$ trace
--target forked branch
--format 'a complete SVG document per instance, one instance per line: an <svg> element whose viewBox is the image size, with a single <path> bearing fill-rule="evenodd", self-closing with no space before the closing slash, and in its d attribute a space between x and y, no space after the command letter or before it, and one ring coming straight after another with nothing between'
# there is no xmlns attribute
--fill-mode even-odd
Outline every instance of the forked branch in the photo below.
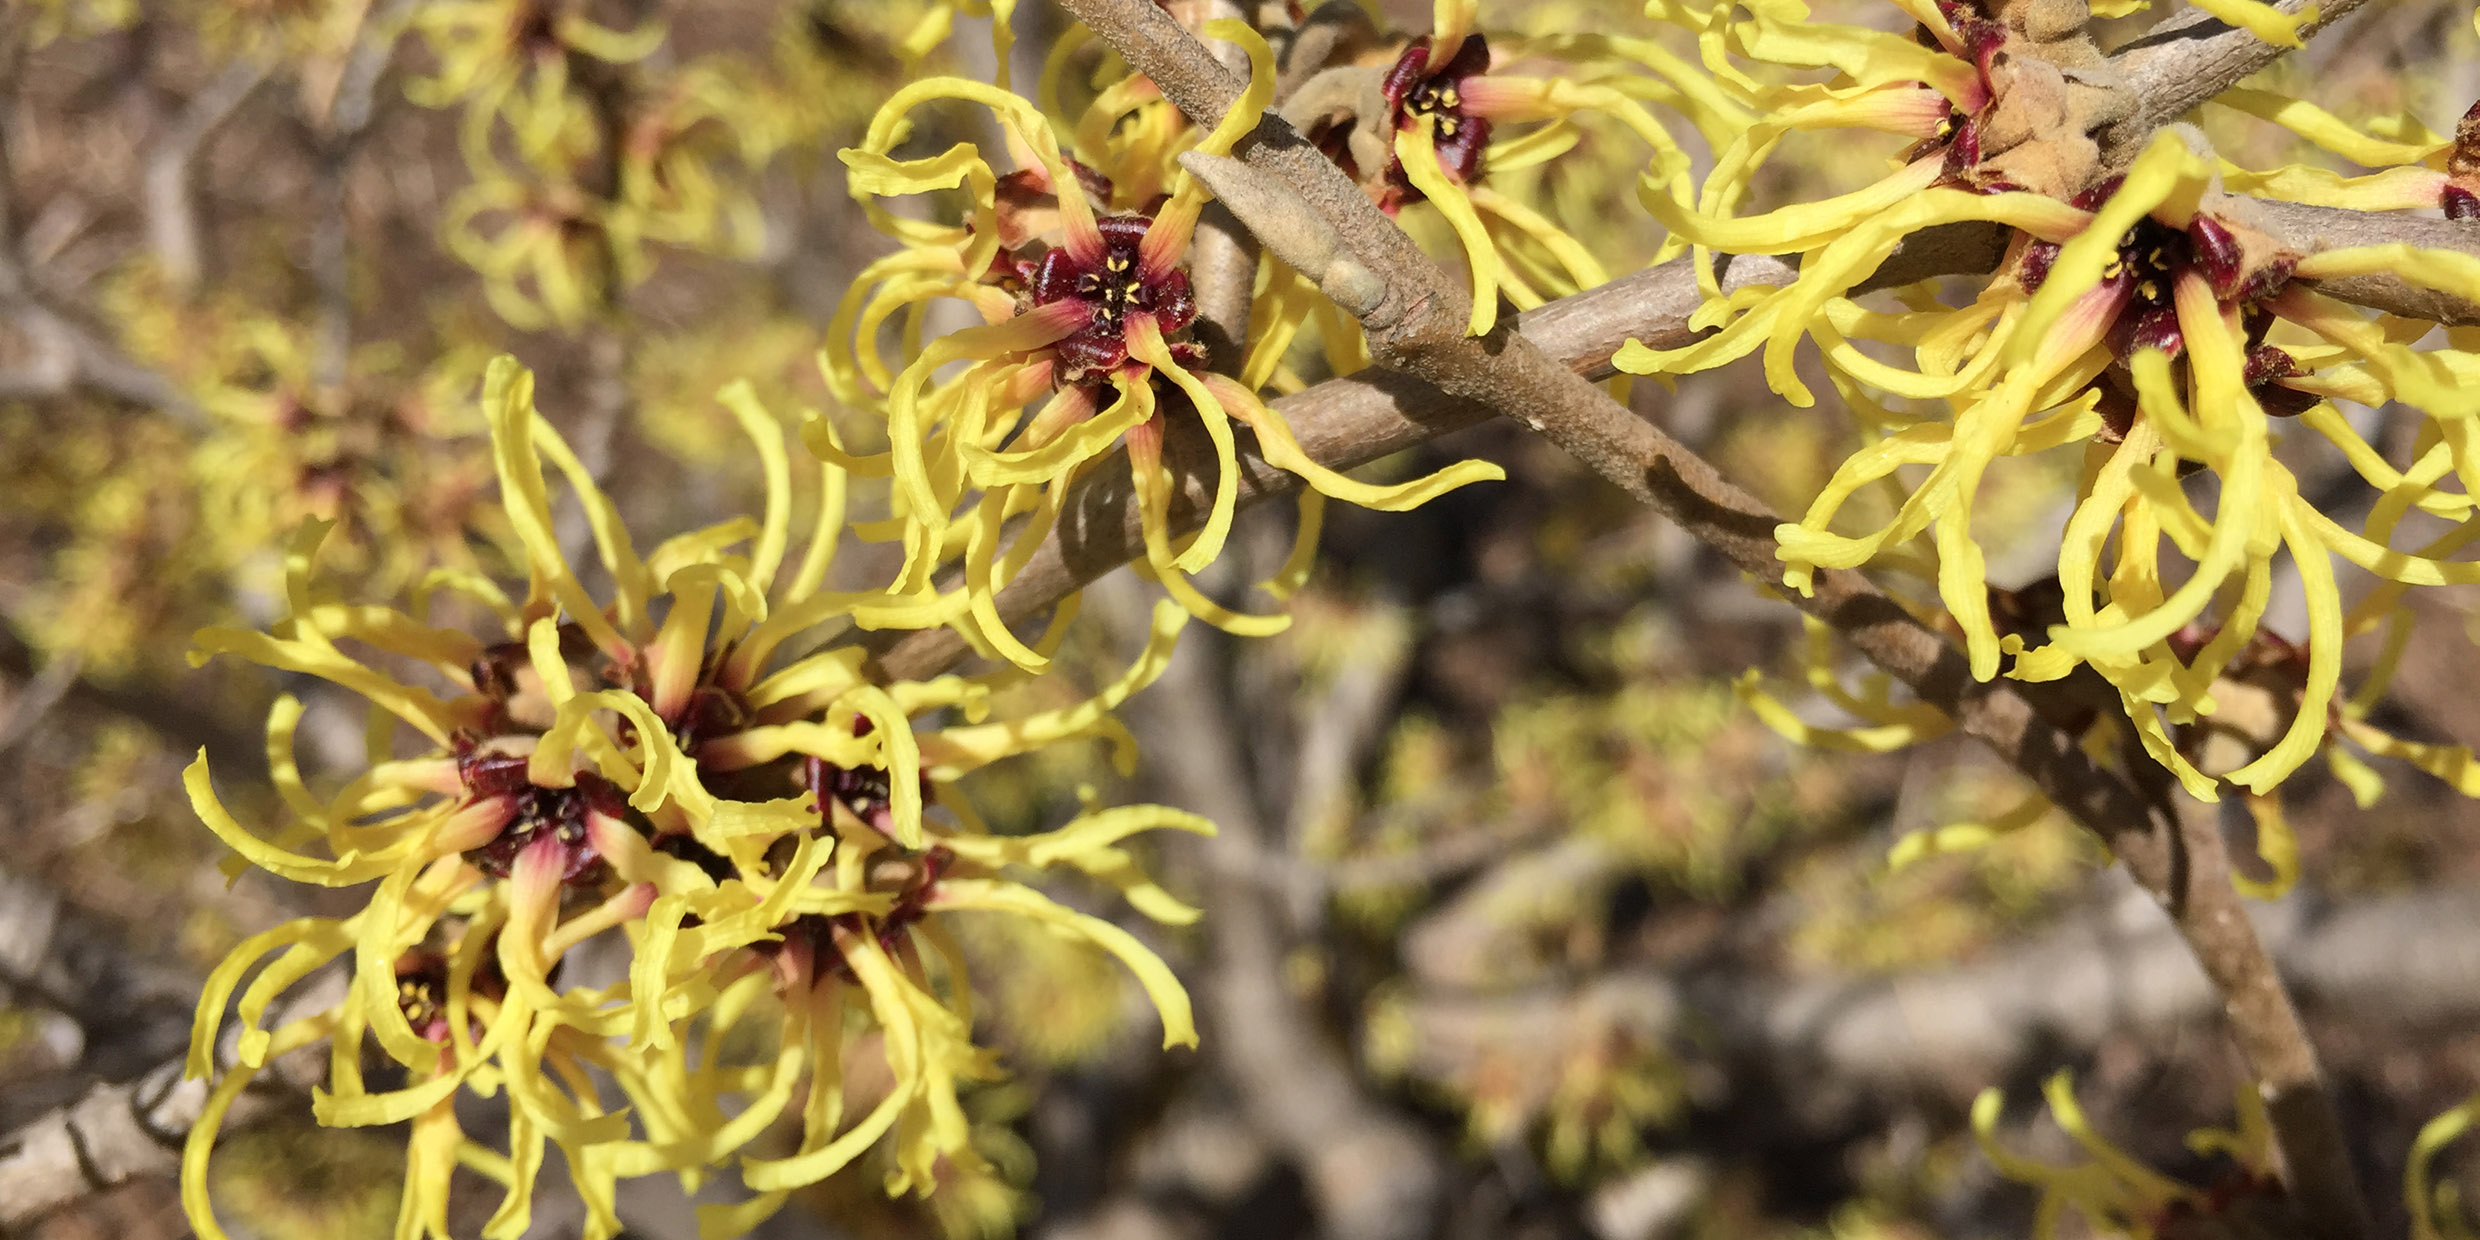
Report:
<svg viewBox="0 0 2480 1240"><path fill-rule="evenodd" d="M2365 1205L2295 1008L2229 884L2217 842L2184 830L2165 787L2139 766L2142 787L2101 766L2034 704L2062 688L1975 681L1961 652L1857 572L1819 571L1812 594L1791 600L1995 751L2063 809L2097 834L2164 908L2225 998L2237 1041L2270 1104L2293 1195L2310 1230L2321 1236L2356 1239L2370 1231ZM1759 581L1780 580L1783 569L1772 532L1780 520L1683 445L1622 407L1520 330L1503 324L1486 338L1466 338L1469 297L1328 160L1271 114L1234 150L1265 198L1277 184L1297 200L1285 223L1323 224L1345 266L1331 258L1309 274L1362 319L1374 359L1388 369L1420 373L1449 397L1517 419L1717 550ZM1167 13L1147 0L1063 0L1072 11L1200 126L1217 122L1237 104L1243 86ZM1269 227L1258 228L1270 250L1286 248ZM1253 212L1233 201L1246 223Z"/></svg>

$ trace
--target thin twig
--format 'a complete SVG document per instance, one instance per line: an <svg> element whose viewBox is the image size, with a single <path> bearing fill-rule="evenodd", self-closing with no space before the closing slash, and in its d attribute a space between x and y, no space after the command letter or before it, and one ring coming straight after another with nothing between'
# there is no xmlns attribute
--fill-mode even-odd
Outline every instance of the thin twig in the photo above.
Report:
<svg viewBox="0 0 2480 1240"><path fill-rule="evenodd" d="M2129 862L2130 872L2162 901L2220 996L2233 1040L2249 1067L2267 1111L2290 1195L2313 1236L2365 1237L2374 1231L2352 1159L2318 1062L2289 991L2232 884L2216 807L2179 795L2176 813L2177 840L2171 872L2156 879Z"/></svg>
<svg viewBox="0 0 2480 1240"><path fill-rule="evenodd" d="M80 1199L137 1179L170 1176L179 1167L183 1144L199 1119L214 1083L184 1078L185 1055L168 1058L132 1081L95 1084L78 1098L0 1136L0 1229L20 1228ZM300 1048L274 1064L235 1100L222 1122L227 1132L295 1106L324 1070L328 1054L323 1043ZM267 1016L270 1028L341 1003L345 982L340 969L287 993ZM217 1053L219 1069L230 1071L241 1027L232 1023Z"/></svg>
<svg viewBox="0 0 2480 1240"><path fill-rule="evenodd" d="M205 414L171 380L134 359L45 298L34 273L22 265L13 243L0 245L0 316L9 320L33 348L33 362L0 373L0 399L53 398L81 390L133 405L159 409L193 431L204 427ZM0 214L6 214L13 194L0 166Z"/></svg>
<svg viewBox="0 0 2480 1240"><path fill-rule="evenodd" d="M263 737L249 728L234 728L217 712L201 708L166 688L141 684L115 685L80 676L73 679L56 709L87 709L107 711L153 729L171 748L188 754L204 749L218 770L242 774L265 771L267 758ZM38 653L11 624L0 620L0 672L27 681L41 674L38 669L59 663L57 656L38 663Z"/></svg>
<svg viewBox="0 0 2480 1240"><path fill-rule="evenodd" d="M268 76L273 64L252 56L236 60L185 104L167 129L151 144L144 163L142 200L150 246L170 285L183 294L196 288L202 278L205 260L198 211L193 192L196 156L213 133Z"/></svg>
<svg viewBox="0 0 2480 1240"><path fill-rule="evenodd" d="M566 429L573 451L598 486L608 481L619 456L615 448L636 410L628 365L631 352L629 321L625 313L624 265L613 230L603 227L597 252L600 296L596 314L583 331L583 377L579 392L577 420ZM588 98L599 134L601 156L583 186L607 207L617 206L623 174L622 165L638 97L637 87L619 67L573 52L569 66ZM557 533L563 552L572 563L583 560L592 533L581 509L569 509L559 519Z"/></svg>
<svg viewBox="0 0 2480 1240"><path fill-rule="evenodd" d="M1420 379L1380 369L1324 382L1273 402L1311 457L1331 468L1348 469L1490 418L1488 408L1446 395ZM1611 354L1630 336L1660 347L1678 347L1694 339L1686 319L1699 303L1692 265L1683 259L1572 296L1520 316L1519 327L1529 340L1584 374L1607 377ZM1066 596L1144 553L1124 450L1095 465L1070 489L1059 524L997 598L998 611L1012 624L1043 612ZM924 679L956 664L968 654L967 644L951 628L877 634L880 668L894 679ZM1298 492L1300 478L1268 465L1247 439L1241 441L1238 504L1243 508ZM1204 520L1211 497L1196 470L1182 470L1170 517L1174 535L1192 531ZM1763 256L1731 259L1724 270L1724 288L1789 281L1794 270L1779 260ZM1176 423L1167 434L1166 457L1176 463L1211 459L1199 428Z"/></svg>
<svg viewBox="0 0 2480 1240"><path fill-rule="evenodd" d="M48 1007L75 1021L89 1036L84 1070L106 1076L143 1070L160 1057L185 1047L202 977L181 964L133 950L113 928L76 908L49 885L0 866L0 1002Z"/></svg>
<svg viewBox="0 0 2480 1240"><path fill-rule="evenodd" d="M78 654L73 651L52 656L35 675L21 683L5 715L0 715L0 755L4 755L31 735L39 724L77 682L82 662Z"/></svg>
<svg viewBox="0 0 2480 1240"><path fill-rule="evenodd" d="M1318 1204L1323 1233L1339 1240L1416 1240L1431 1234L1447 1190L1443 1156L1426 1134L1363 1093L1348 1061L1322 1034L1309 1006L1286 983L1282 921L1246 863L1260 851L1273 847L1267 820L1249 790L1239 738L1223 704L1231 695L1212 665L1229 644L1209 639L1184 641L1161 680L1162 691L1145 696L1141 710L1169 739L1154 748L1156 770L1174 800L1215 820L1220 832L1206 844L1214 862L1210 869L1212 958L1206 981L1207 1044L1231 1080L1243 1110L1255 1128L1299 1166Z"/></svg>
<svg viewBox="0 0 2480 1240"><path fill-rule="evenodd" d="M1742 1070L1773 1077L1811 1096L1963 1091L2099 1049L2116 1038L2157 1039L2212 1017L2222 998L2171 925L2133 923L2113 899L2036 936L1964 964L1939 964L1886 974L1754 978L1736 963L1719 968L1628 965L1576 979L1557 967L1483 988L1464 978L1413 977L1402 1009L1415 1063L1441 1060L1440 1045L1533 1047L1557 1038L1574 1008L1587 1005L1656 1039L1685 1036L1722 1051ZM2480 901L2467 890L2443 887L2329 905L2309 892L2247 909L2288 982L2334 1019L2390 1034L2464 1027L2480 1012ZM1501 956L1528 949L1523 928L1500 919L1499 938L1475 946Z"/></svg>
<svg viewBox="0 0 2480 1240"><path fill-rule="evenodd" d="M30 50L30 32L35 16L31 6L11 5L0 11L0 118L14 118L24 78L24 69ZM18 252L25 223L14 203L15 157L11 137L15 124L0 122L0 255L12 261Z"/></svg>
<svg viewBox="0 0 2480 1240"><path fill-rule="evenodd" d="M24 337L36 354L32 363L0 373L0 399L51 398L80 389L137 406L158 408L192 430L204 426L204 414L176 385L157 372L132 359L64 307L47 298L39 273L27 267L20 250L23 215L17 208L14 155L9 142L10 125L0 123L0 312ZM0 35L0 104L10 103L22 74L26 19L19 15Z"/></svg>
<svg viewBox="0 0 2480 1240"><path fill-rule="evenodd" d="M346 379L352 339L352 309L347 182L355 155L375 114L376 89L395 54L400 16L412 7L412 0L392 0L366 16L362 32L338 77L316 153L309 266L317 299L314 333L313 383L323 391L339 388Z"/></svg>

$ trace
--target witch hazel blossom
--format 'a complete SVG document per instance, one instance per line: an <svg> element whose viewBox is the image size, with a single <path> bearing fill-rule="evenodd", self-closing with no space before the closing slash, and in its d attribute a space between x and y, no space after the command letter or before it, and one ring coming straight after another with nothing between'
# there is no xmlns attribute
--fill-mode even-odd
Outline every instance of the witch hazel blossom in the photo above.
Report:
<svg viewBox="0 0 2480 1240"><path fill-rule="evenodd" d="M1453 232L1473 289L1469 334L1486 335L1495 328L1502 294L1521 311L1608 280L1608 266L1574 232L1521 193L1504 192L1492 183L1492 170L1535 167L1578 145L1582 118L1607 119L1652 150L1658 165L1684 173L1687 159L1663 124L1617 83L1638 76L1556 61L1555 45L1533 54L1526 39L1501 40L1474 29L1478 7L1474 0L1438 0L1430 34L1408 38L1390 64L1334 64L1306 78L1279 110L1284 118L1358 181L1376 204L1391 216L1417 206L1435 210ZM1516 62L1550 61L1539 76L1519 72ZM1615 59L1625 40L1593 47ZM1517 48L1512 57L1494 47Z"/></svg>
<svg viewBox="0 0 2480 1240"><path fill-rule="evenodd" d="M1397 134L1426 126L1437 167L1457 186L1477 181L1493 127L1489 115L1492 102L1512 102L1503 90L1495 89L1484 77L1492 60L1485 35L1472 33L1450 51L1439 51L1438 36L1415 38L1381 80L1380 95L1387 107L1386 128ZM1408 175L1401 152L1391 152L1382 172L1385 185L1378 204L1391 214L1423 195Z"/></svg>
<svg viewBox="0 0 2480 1240"><path fill-rule="evenodd" d="M2271 883L2245 883L2251 894L2275 895L2297 877L2296 854L2274 790L2315 755L2368 797L2381 783L2359 753L2399 755L2462 786L2452 753L2410 749L2364 722L2388 672L2345 693L2341 649L2349 638L2391 624L2407 588L2474 579L2447 551L2470 541L2476 448L2462 339L2425 349L2318 290L2317 280L2376 272L2466 298L2480 291L2480 262L2401 246L2300 255L2277 247L2246 193L2349 193L2353 207L2452 205L2453 176L2473 169L2468 118L2455 141L2388 145L2305 105L2236 88L2224 99L2372 166L2423 160L2383 176L2402 201L2376 203L2377 182L2337 188L2310 176L2247 173L2217 158L2198 132L2173 126L2115 172L2099 167L2084 123L2111 114L2111 71L2057 4L1907 3L1913 37L1810 22L1803 4L1651 5L1648 11L1701 31L1708 65L1767 113L1723 145L1699 195L1676 195L1658 166L1643 182L1640 202L1696 247L1709 298L1691 322L1712 332L1678 349L1622 348L1616 364L1637 374L1693 373L1761 352L1768 384L1795 405L1815 399L1793 361L1813 341L1835 388L1870 425L1799 521L1777 529L1789 587L1810 589L1817 570L1925 564L1976 676L2050 680L2096 672L2116 693L2143 749L2203 800L2235 792L2254 813ZM2057 555L2052 604L2031 616L2010 611L1973 516L1997 460L2080 446L2087 460ZM1798 129L1883 132L1912 140L1890 173L1860 190L1753 214L1735 214L1767 156ZM2013 232L2004 263L1962 298L1933 286L1897 291L1901 309L1878 308L1850 291L1920 230L1967 220L2002 224ZM2276 448L2299 432L2329 439L2380 498L2356 531L2317 509ZM1782 729L1877 748L1941 733L1893 701L1835 687L1866 728L1836 732L1803 724L1752 687L1747 691ZM2429 416L2411 465L2386 461L2330 402L2403 402ZM1723 297L1711 280L1711 252L1799 254L1799 274L1786 286ZM2305 587L2305 629L2278 639L2261 626L2284 565ZM1856 496L1891 484L1901 495L1894 516L1855 532L1845 520ZM2460 523L2422 548L2395 548L2390 539L2412 510ZM2376 575L2383 584L2358 605L2344 605L2336 559ZM1822 68L1838 74L1823 84L1768 75ZM2232 2L2233 19L2265 15Z"/></svg>
<svg viewBox="0 0 2480 1240"><path fill-rule="evenodd" d="M1034 311L1050 310L1066 321L1082 320L1071 333L1048 344L1054 355L1050 377L1055 386L1095 385L1131 361L1130 336L1135 316L1151 317L1154 331L1165 338L1174 360L1190 368L1203 365L1203 349L1191 341L1176 339L1194 323L1197 313L1186 272L1176 266L1169 229L1153 244L1155 219L1141 214L1103 215L1089 234L1070 233L1065 243L1028 262L1019 259L1027 296Z"/></svg>
<svg viewBox="0 0 2480 1240"><path fill-rule="evenodd" d="M885 411L888 446L883 456L857 456L813 434L811 448L857 472L892 477L908 558L896 586L993 655L1034 671L1048 656L1018 636L999 613L996 597L1059 518L1068 485L1124 444L1141 516L1146 568L1188 612L1235 633L1264 634L1283 627L1285 616L1240 613L1211 600L1189 580L1221 555L1240 491L1234 422L1253 430L1264 459L1307 480L1310 495L1396 511L1500 470L1483 462L1467 462L1391 487L1357 482L1315 463L1251 386L1209 371L1191 332L1197 312L1185 261L1205 193L1165 145L1106 142L1109 125L1094 126L1082 154L1096 160L1160 159L1168 168L1069 159L1050 120L1017 98L950 78L912 86L880 111L862 145L844 154L864 198L973 186L966 220L925 230L871 207L908 250L872 265L847 294L822 361L838 391ZM892 153L913 109L943 97L989 106L1021 166L998 174L968 145L926 159L898 160ZM1163 432L1174 418L1194 418L1214 454L1203 526L1180 548L1170 532L1172 476L1163 458ZM990 322L926 342L908 366L889 375L868 338L879 322L943 296L968 299ZM1271 54L1261 37L1237 23L1212 28L1250 51L1253 69L1248 93L1222 124L1179 149L1220 155L1254 125L1272 92ZM960 560L962 584L942 592L930 585L934 569ZM1091 106L1115 117L1134 96L1106 87ZM1297 584L1278 578L1266 587L1279 599ZM1281 323L1257 323L1257 332L1289 332ZM1303 539L1315 539L1315 516L1303 521Z"/></svg>
<svg viewBox="0 0 2480 1240"><path fill-rule="evenodd" d="M507 628L490 641L388 607L339 603L317 569L323 526L307 527L287 558L286 613L268 633L208 629L198 647L333 681L395 720L368 769L329 796L311 791L290 752L304 708L282 698L269 719L270 762L289 821L262 834L227 809L202 756L185 777L199 815L246 863L298 882L372 890L352 917L296 919L242 943L214 973L201 999L189 1070L212 1076L228 1022L238 1024L236 1066L219 1080L183 1155L183 1203L201 1236L223 1236L206 1193L208 1161L223 1114L275 1057L324 1037L335 1047L313 1111L327 1125L411 1124L399 1240L446 1239L454 1168L472 1166L504 1191L483 1236L504 1240L530 1227L534 1176L557 1148L587 1204L586 1236L617 1236L617 1181L670 1173L688 1183L739 1157L753 1200L709 1215L711 1234L738 1234L803 1186L890 1142L906 1188L929 1192L943 1167L975 1166L959 1092L1000 1074L995 1057L972 1042L971 985L945 919L986 912L1026 919L1123 959L1161 1012L1168 1045L1196 1040L1186 992L1151 950L1114 924L1050 901L1019 878L1061 866L1123 891L1139 910L1177 924L1196 915L1147 879L1124 842L1151 829L1212 830L1197 817L1146 805L1093 810L1046 835L992 839L956 782L987 765L1055 745L1126 739L1108 712L1160 673L1187 615L1165 604L1138 659L1097 696L1059 709L991 718L992 676L880 683L851 645L778 659L818 627L900 617L906 608L882 592L824 589L844 515L844 474L821 465L810 542L795 555L791 466L780 424L740 385L719 397L747 433L768 493L762 513L639 552L610 502L533 407L531 378L502 358L484 384L503 507L527 572L521 594L477 575L436 579ZM586 519L610 592L590 592L554 537L546 466L565 476ZM626 942L627 980L594 989L563 980L563 960L598 935ZM342 1002L263 1028L279 999L334 961L353 977ZM863 1046L882 1057L894 1085L857 1118L841 1113L844 1058ZM505 1150L486 1148L461 1129L457 1097L504 1092L511 1113ZM761 1079L717 1069L719 1040L739 1028L785 1047ZM789 1157L747 1158L746 1149L806 1086L801 1146ZM388 756L405 737L426 753Z"/></svg>
<svg viewBox="0 0 2480 1240"><path fill-rule="evenodd" d="M2248 339L2243 378L2250 394L2269 416L2295 416L2318 403L2316 395L2283 387L2283 381L2307 375L2291 352L2265 341L2277 319L2271 304L2297 268L2298 256L2276 250L2260 235L2222 221L2209 205L2198 209L2182 228L2147 214L2123 235L2114 256L2105 263L2096 293L2114 303L2104 330L2104 342L2121 363L2140 350L2156 349L2175 359L2186 349L2173 294L2180 280L2192 274L2202 279L2225 314L2238 316ZM2022 245L2015 259L2015 278L2027 293L2038 293L2062 247L2056 243L2034 240ZM2106 424L2101 437L2124 436L2136 414L2133 390L2122 382L2106 389L2100 407ZM2125 178L2110 178L2077 196L2076 207L2094 211L2119 189Z"/></svg>

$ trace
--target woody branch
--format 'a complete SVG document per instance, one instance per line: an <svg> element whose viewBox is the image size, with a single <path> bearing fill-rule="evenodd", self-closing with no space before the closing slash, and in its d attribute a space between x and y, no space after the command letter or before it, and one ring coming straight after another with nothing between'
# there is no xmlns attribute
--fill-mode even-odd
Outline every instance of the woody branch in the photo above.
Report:
<svg viewBox="0 0 2480 1240"><path fill-rule="evenodd" d="M1239 162L1191 161L1267 244L1362 320L1375 362L1391 371L1420 373L1448 398L1517 419L1764 581L1783 570L1771 533L1778 519L1685 447L1624 409L1548 353L1520 327L1467 339L1468 296L1338 170L1278 117L1266 116L1236 150ZM2054 690L1984 684L1969 677L1960 653L1856 572L1820 572L1813 593L1792 600L1999 754L2105 842L2166 911L2224 998L2236 1042L2267 1098L2292 1192L2313 1232L2339 1238L2366 1235L2371 1225L2315 1059L2291 999L2230 885L2217 836L2175 807L2156 774L2140 767L2125 778L2096 764L2037 708ZM1201 44L1160 8L1133 0L1065 0L1067 7L1150 78L1198 125L1214 123L1236 106L1243 88ZM2122 75L2156 84L2161 98L2134 108L2137 128L2165 123L2278 55L2238 41L2237 33L2196 30L2131 54ZM2358 243L2400 221L2371 217L2338 242L2333 229L2297 247L2304 251ZM2144 137L2121 122L2110 143L2125 151ZM2375 287L2355 291L2373 301L2401 291ZM2354 6L2330 5L2322 26ZM2464 249L2470 239L2449 234L2439 239ZM2448 319L2469 308L2435 306Z"/></svg>

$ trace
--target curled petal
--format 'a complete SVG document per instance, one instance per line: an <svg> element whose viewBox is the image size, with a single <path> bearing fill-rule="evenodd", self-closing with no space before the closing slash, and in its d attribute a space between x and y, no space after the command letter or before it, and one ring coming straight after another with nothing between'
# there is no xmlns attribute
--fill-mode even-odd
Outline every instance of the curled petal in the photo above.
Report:
<svg viewBox="0 0 2480 1240"><path fill-rule="evenodd" d="M957 879L941 883L933 902L937 907L1017 913L1094 944L1120 959L1139 980L1164 1022L1164 1048L1197 1045L1197 1035L1188 994L1161 959L1124 931L1106 921L1063 907L1029 888L1017 884L980 880Z"/></svg>
<svg viewBox="0 0 2480 1240"><path fill-rule="evenodd" d="M1459 239L1470 274L1472 303L1468 335L1487 336L1496 323L1500 266L1495 245L1459 183L1450 179L1437 154L1432 127L1412 124L1395 135L1395 153L1412 185L1443 215Z"/></svg>

